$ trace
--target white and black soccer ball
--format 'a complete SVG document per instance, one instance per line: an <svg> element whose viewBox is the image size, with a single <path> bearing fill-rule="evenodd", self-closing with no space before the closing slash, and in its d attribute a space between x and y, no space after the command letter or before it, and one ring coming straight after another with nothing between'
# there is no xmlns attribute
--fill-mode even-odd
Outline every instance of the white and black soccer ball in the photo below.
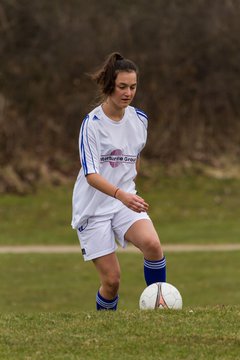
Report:
<svg viewBox="0 0 240 360"><path fill-rule="evenodd" d="M180 293L177 288L170 284L165 282L160 282L158 283L154 283L145 288L140 297L139 306L141 310L156 309L174 309L178 310L182 309L182 297Z"/></svg>

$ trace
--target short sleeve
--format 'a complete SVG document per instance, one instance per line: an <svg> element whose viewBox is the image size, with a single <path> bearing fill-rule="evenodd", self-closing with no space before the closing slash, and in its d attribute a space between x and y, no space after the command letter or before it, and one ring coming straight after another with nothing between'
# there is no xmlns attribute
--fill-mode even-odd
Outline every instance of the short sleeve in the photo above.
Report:
<svg viewBox="0 0 240 360"><path fill-rule="evenodd" d="M89 116L87 116L83 121L80 131L79 142L79 147L80 159L83 169L85 176L92 173L98 173L99 171L99 152L98 145L96 137L94 130L95 129L90 126L89 125Z"/></svg>
<svg viewBox="0 0 240 360"><path fill-rule="evenodd" d="M140 120L140 125L141 123L140 129L141 127L140 133L141 133L144 140L141 144L139 150L137 157L138 158L140 158L140 154L146 143L147 139L148 120L148 115L147 117L146 113L139 109L135 108L135 110L138 120Z"/></svg>
<svg viewBox="0 0 240 360"><path fill-rule="evenodd" d="M135 108L135 109L137 116L142 123L146 130L147 130L148 126L148 115L147 117L146 113L139 109Z"/></svg>

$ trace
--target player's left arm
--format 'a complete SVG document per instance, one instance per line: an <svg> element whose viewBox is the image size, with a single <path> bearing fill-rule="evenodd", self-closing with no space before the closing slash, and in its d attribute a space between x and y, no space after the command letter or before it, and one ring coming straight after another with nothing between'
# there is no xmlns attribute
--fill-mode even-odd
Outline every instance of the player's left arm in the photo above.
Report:
<svg viewBox="0 0 240 360"><path fill-rule="evenodd" d="M139 155L136 161L136 167L137 175L139 173L140 169L140 157Z"/></svg>
<svg viewBox="0 0 240 360"><path fill-rule="evenodd" d="M137 175L139 174L140 168L140 156L138 156L136 162L135 167L136 165L136 175L134 179L133 179L135 183L136 181Z"/></svg>

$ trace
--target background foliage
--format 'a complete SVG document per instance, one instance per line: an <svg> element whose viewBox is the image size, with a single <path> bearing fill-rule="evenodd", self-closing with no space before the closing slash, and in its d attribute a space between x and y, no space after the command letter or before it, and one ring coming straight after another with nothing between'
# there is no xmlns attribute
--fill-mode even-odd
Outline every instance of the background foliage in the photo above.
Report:
<svg viewBox="0 0 240 360"><path fill-rule="evenodd" d="M95 1L72 0L32 1L1 0L0 8L0 191L24 191L28 185L33 186L38 179L50 177L55 181L59 181L59 172L64 176L76 175L79 166L77 145L79 129L83 117L95 104L96 89L86 74L94 70L111 51L118 51L138 64L140 69L140 82L137 96L134 104L148 113L150 119L148 144L145 150L145 157L156 159L166 164L190 160L219 165L224 157L231 161L239 157L240 133L240 104L238 100L240 93L240 25L239 21L240 3L236 0L195 0L190 2L185 0L153 0L149 2L145 0L113 2L109 0Z"/></svg>

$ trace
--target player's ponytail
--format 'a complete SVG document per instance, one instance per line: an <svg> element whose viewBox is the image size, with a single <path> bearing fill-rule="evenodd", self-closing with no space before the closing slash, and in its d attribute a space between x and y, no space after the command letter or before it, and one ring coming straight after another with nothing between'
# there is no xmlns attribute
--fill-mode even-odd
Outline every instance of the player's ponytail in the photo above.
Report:
<svg viewBox="0 0 240 360"><path fill-rule="evenodd" d="M109 95L114 91L115 84L115 80L117 76L118 72L123 71L130 72L135 71L138 75L138 70L136 65L130 60L124 58L121 54L117 52L113 52L108 56L103 64L100 69L91 75L91 78L99 85L101 98L104 98Z"/></svg>

